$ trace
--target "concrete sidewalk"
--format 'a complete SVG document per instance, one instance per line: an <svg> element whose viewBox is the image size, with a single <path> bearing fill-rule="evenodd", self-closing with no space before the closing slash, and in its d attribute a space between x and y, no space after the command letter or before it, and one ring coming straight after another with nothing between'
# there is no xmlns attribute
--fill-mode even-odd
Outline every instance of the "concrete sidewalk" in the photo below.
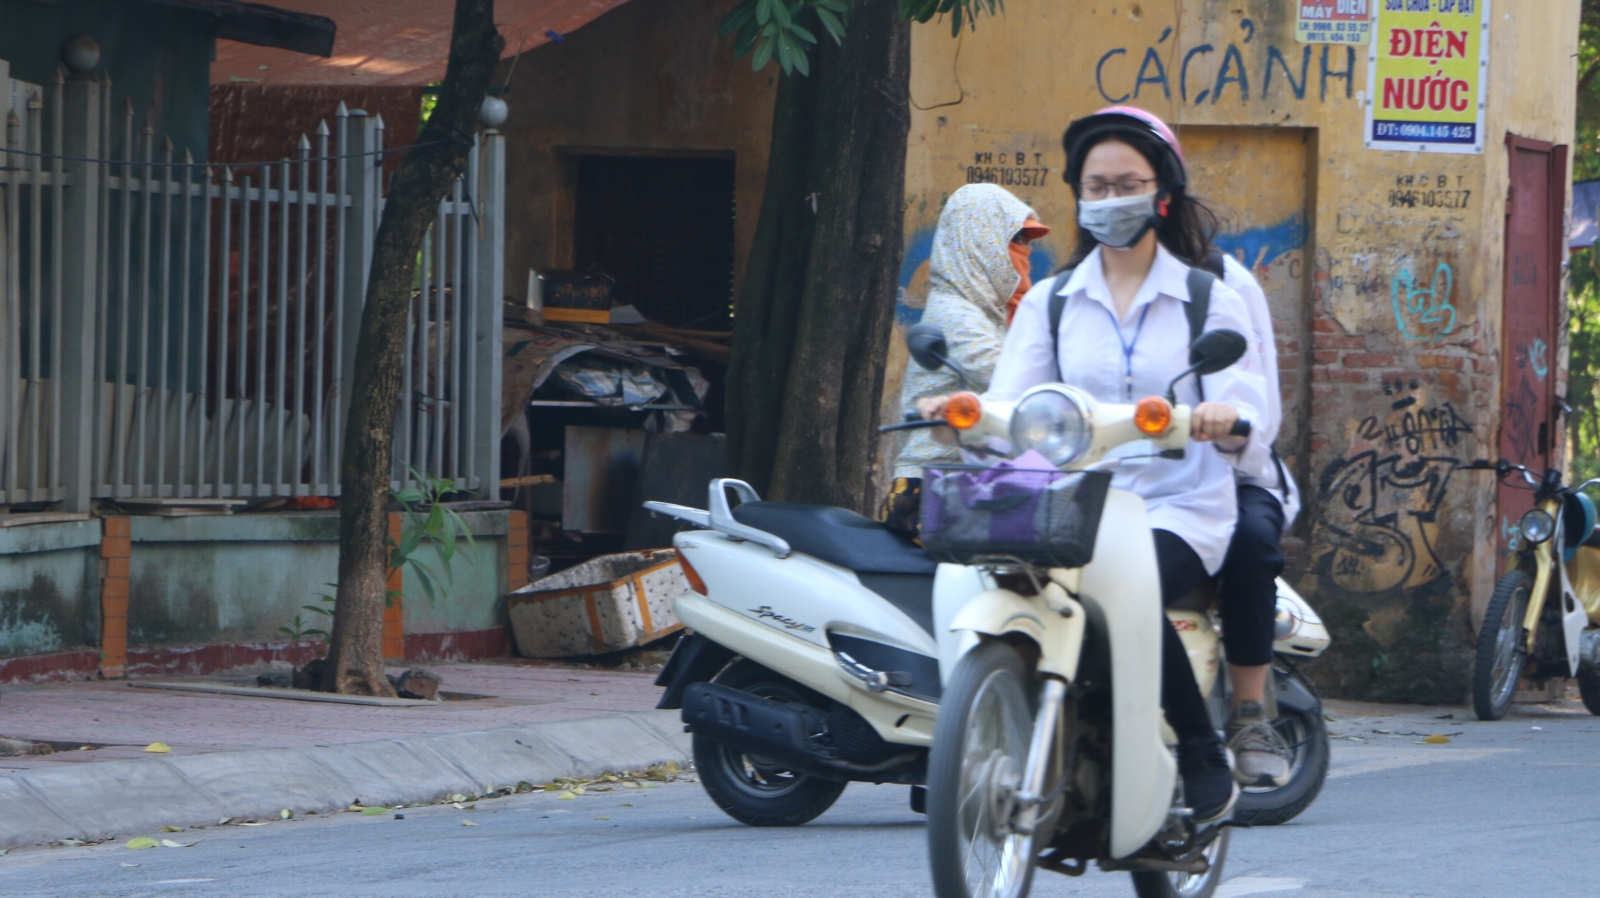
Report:
<svg viewBox="0 0 1600 898"><path fill-rule="evenodd" d="M428 804L450 794L479 795L494 789L688 760L688 741L675 712L651 711L659 695L651 673L545 666L506 661L430 666L444 678L444 691L488 697L401 708L320 703L132 688L125 682L70 683L8 688L0 699L0 734L54 744L57 754L0 760L0 849L65 839L97 840L176 826L214 825L223 817L273 819L285 807L296 814L333 812L353 804ZM167 743L171 754L144 752L151 742Z"/></svg>

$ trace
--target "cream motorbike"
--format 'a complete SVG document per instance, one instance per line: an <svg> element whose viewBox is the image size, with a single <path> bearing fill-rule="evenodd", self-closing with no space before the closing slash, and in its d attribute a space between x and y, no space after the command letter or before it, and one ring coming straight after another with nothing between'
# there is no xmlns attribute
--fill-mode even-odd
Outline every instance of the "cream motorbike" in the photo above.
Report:
<svg viewBox="0 0 1600 898"><path fill-rule="evenodd" d="M1013 452L1037 452L1052 469L930 467L923 479L923 544L940 562L934 585L934 619L944 688L928 766L928 839L935 893L941 898L1021 898L1028 893L1035 867L1080 876L1094 860L1102 870L1131 872L1140 896L1208 897L1219 884L1229 841L1225 822L1197 823L1184 801L1174 751L1176 741L1160 709L1161 600L1153 538L1142 498L1109 486L1117 447L1143 440L1164 457L1181 457L1189 440L1191 410L1167 395L1124 405L1103 404L1075 388L1054 384L1034 388L1014 402L985 401L969 393L952 397L942 422L956 428L963 446L981 449L1004 440ZM1217 687L1221 642L1207 612L1169 611L1184 641L1204 695ZM1233 364L1245 352L1245 339L1232 331L1214 331L1197 338L1188 374L1212 374ZM917 362L930 367L942 362L942 337L932 333L907 335ZM1309 613L1297 637L1305 646L1327 637Z"/></svg>

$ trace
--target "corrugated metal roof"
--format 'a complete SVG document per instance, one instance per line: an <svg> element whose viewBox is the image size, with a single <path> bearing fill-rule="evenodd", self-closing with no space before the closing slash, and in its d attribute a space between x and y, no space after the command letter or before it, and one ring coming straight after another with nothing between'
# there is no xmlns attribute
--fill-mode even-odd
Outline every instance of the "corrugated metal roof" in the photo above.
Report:
<svg viewBox="0 0 1600 898"><path fill-rule="evenodd" d="M212 66L212 84L259 83L270 85L422 85L442 80L446 67L454 6L452 0L274 0L275 7L327 16L337 24L337 34L330 58L309 58L298 53L223 40L218 42L216 60ZM496 0L495 19L506 43L503 59L552 41L550 34L566 35L619 5L626 0Z"/></svg>

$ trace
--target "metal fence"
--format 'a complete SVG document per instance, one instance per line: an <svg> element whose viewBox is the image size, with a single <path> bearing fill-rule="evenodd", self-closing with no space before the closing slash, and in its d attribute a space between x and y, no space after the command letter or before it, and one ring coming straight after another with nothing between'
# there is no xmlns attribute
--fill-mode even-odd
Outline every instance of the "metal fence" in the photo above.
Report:
<svg viewBox="0 0 1600 898"><path fill-rule="evenodd" d="M296 158L252 166L196 164L136 120L131 106L112 111L109 81L73 80L43 88L12 81L14 101L0 158L0 480L0 504L59 501L83 511L91 498L242 498L338 494L339 451L372 246L384 203L383 120L341 107L312 137L301 135ZM487 130L470 152L468 169L441 204L419 258L396 427L395 481L408 483L410 468L488 492L498 480L504 152L502 136Z"/></svg>

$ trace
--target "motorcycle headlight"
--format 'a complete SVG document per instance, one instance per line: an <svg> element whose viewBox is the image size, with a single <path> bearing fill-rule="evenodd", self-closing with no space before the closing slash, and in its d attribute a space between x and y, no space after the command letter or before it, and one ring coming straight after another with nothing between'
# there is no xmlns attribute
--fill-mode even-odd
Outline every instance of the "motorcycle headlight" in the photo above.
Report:
<svg viewBox="0 0 1600 898"><path fill-rule="evenodd" d="M1085 401L1071 390L1052 385L1037 388L1025 394L1014 407L1010 424L1010 438L1016 452L1036 451L1058 467L1069 463L1087 451L1092 441L1093 431Z"/></svg>
<svg viewBox="0 0 1600 898"><path fill-rule="evenodd" d="M1531 544L1536 545L1548 540L1554 533L1555 523L1551 515L1541 509L1533 509L1524 514L1519 523L1521 535Z"/></svg>

